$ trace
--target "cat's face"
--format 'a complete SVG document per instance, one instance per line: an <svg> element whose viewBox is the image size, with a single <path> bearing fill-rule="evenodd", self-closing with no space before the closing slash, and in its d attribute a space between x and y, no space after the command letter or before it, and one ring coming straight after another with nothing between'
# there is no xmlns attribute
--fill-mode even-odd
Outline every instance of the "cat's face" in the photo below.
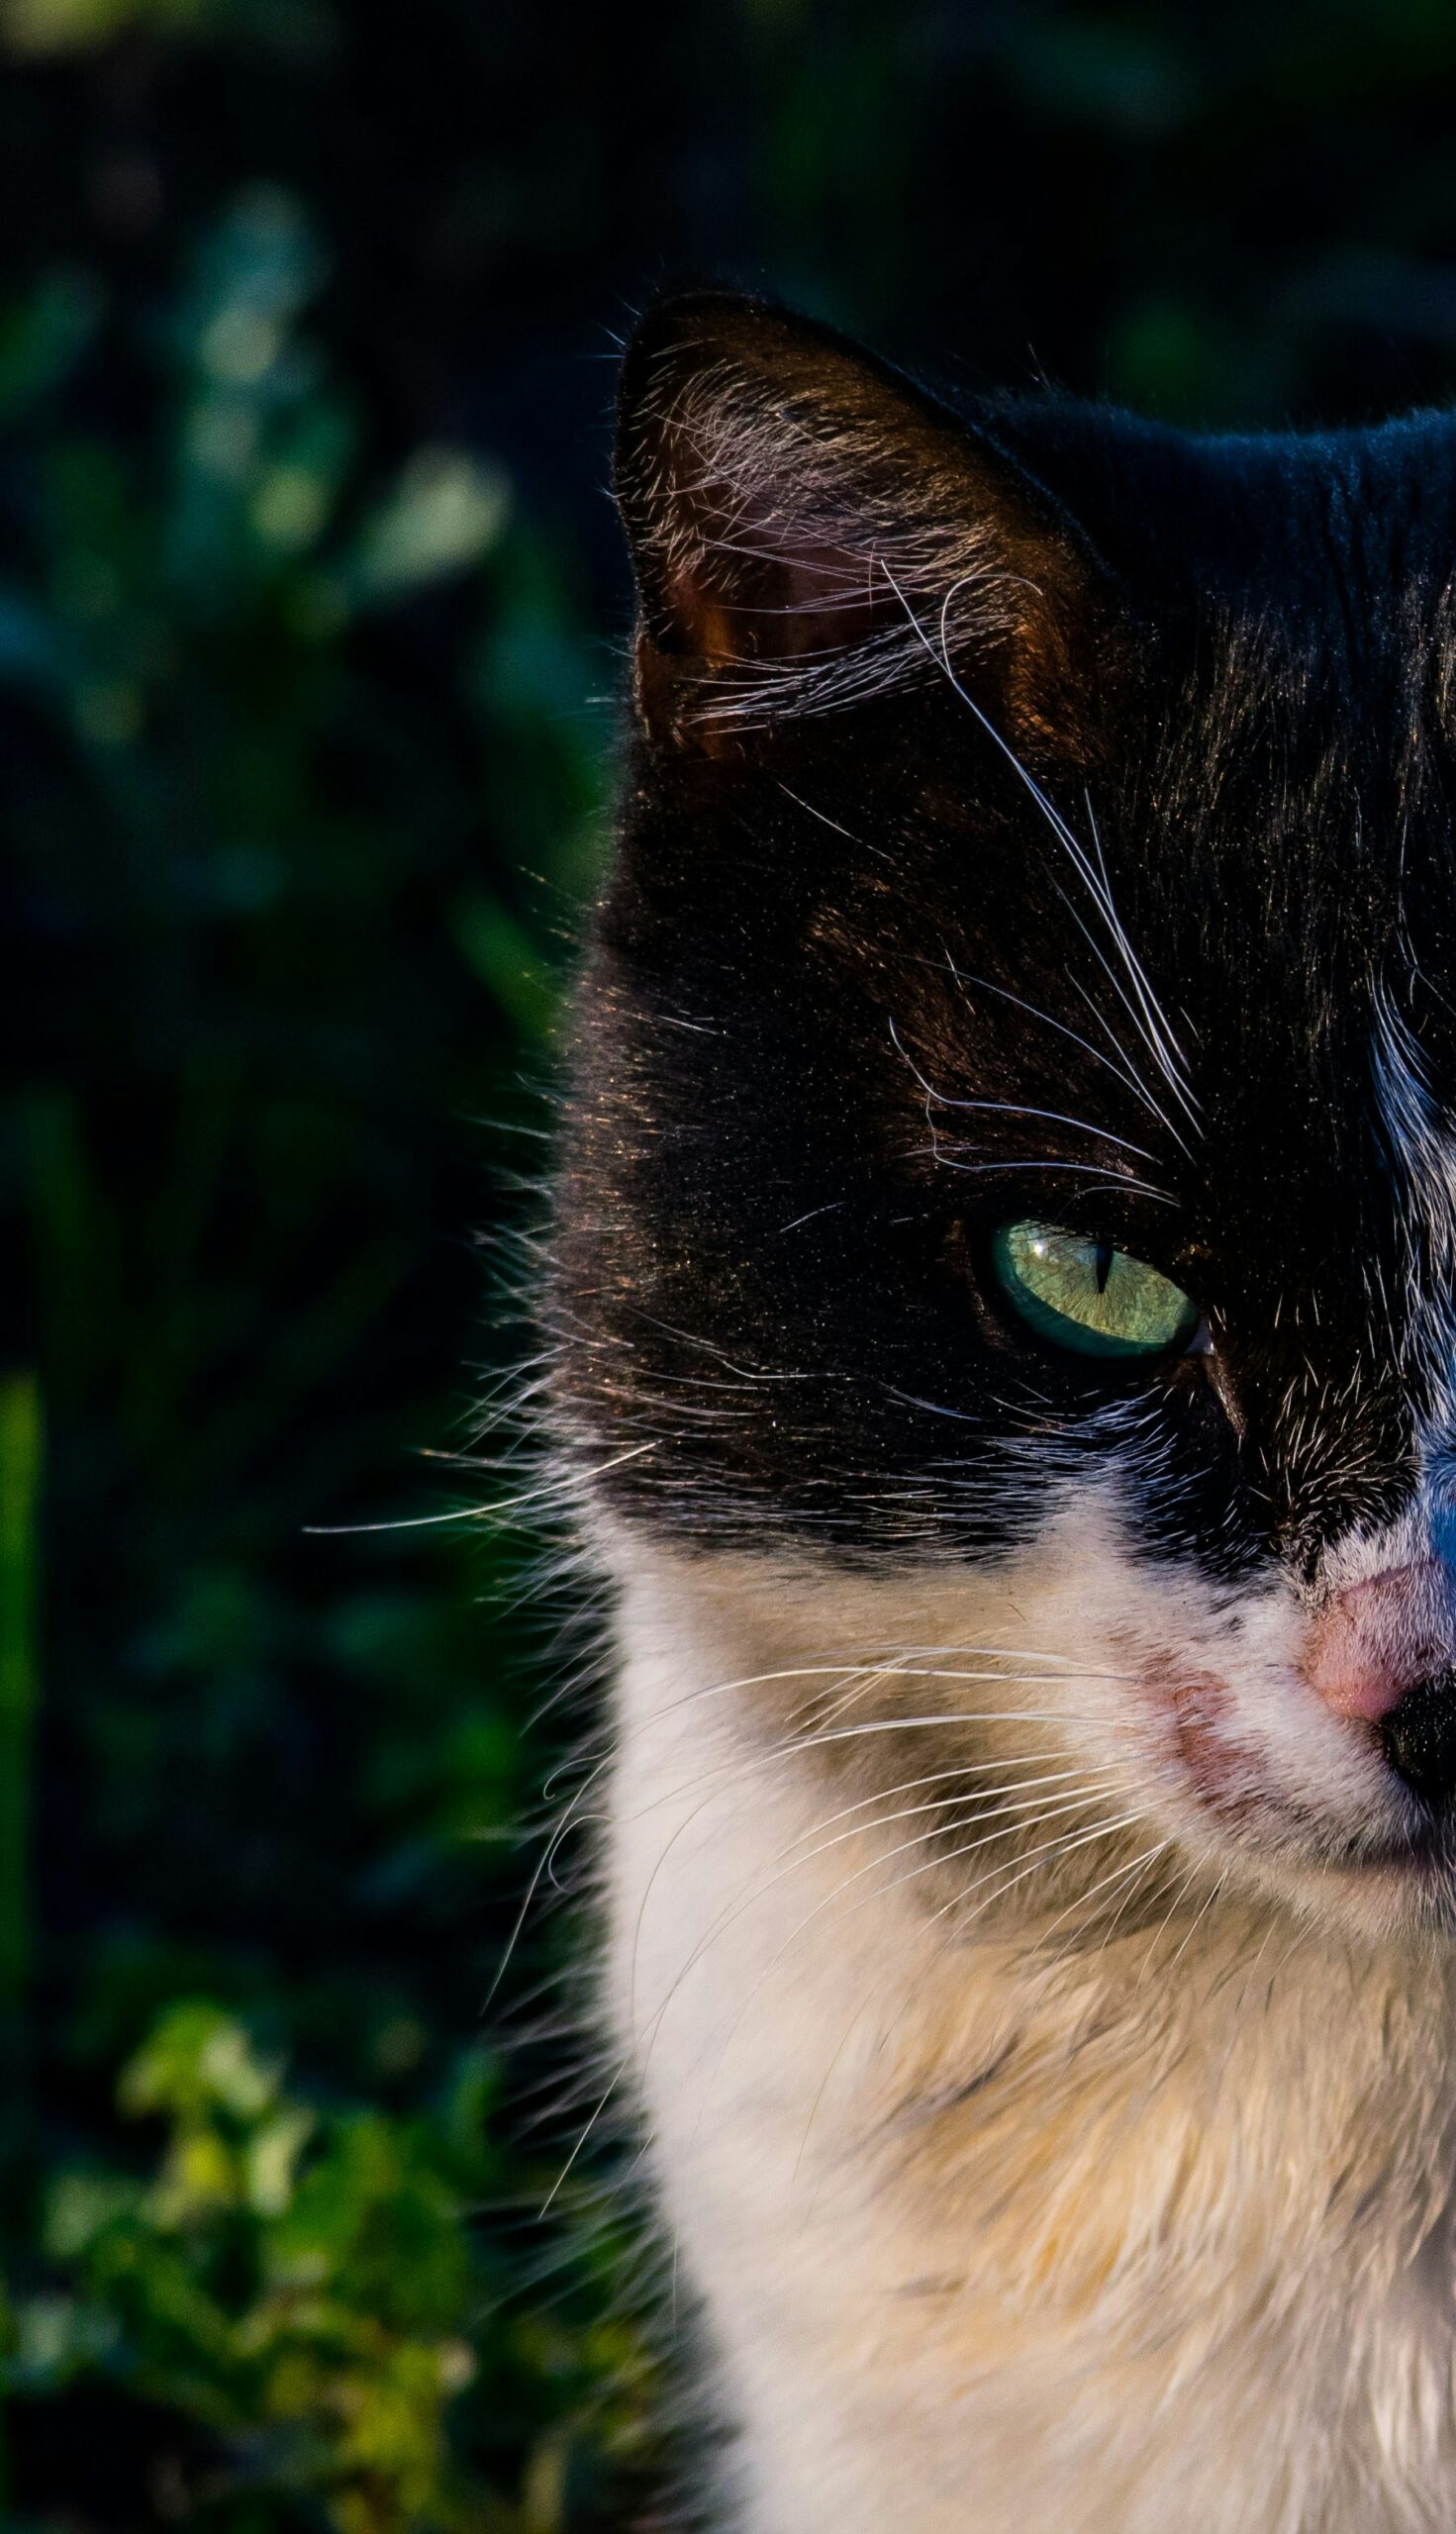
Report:
<svg viewBox="0 0 1456 2534"><path fill-rule="evenodd" d="M556 1248L564 1421L604 1497L640 1533L814 1579L825 1602L895 1612L879 1650L922 1708L930 1645L992 1648L977 1688L950 1692L972 1746L980 1713L1024 1710L1189 1860L1382 1922L1444 1921L1451 1907L1456 1740L1456 654L1447 576L1456 551L1456 427L1435 419L1328 441L1197 442L1050 400L953 419L836 341L746 303L697 300L648 321L625 374L620 484L643 600L622 844L585 982Z"/></svg>

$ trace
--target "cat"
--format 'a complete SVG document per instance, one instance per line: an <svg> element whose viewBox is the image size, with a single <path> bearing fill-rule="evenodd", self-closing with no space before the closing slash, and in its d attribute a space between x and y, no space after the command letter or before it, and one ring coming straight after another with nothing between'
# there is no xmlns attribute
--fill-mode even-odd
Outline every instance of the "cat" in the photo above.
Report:
<svg viewBox="0 0 1456 2534"><path fill-rule="evenodd" d="M616 480L639 600L618 842L579 984L548 1271L553 1446L610 1599L614 1700L605 1855L607 2023L641 2115L679 2292L700 2301L708 2387L724 2430L710 2521L758 2534L1414 2534L1456 2513L1456 418L1437 413L1323 436L1199 437L1051 393L976 402L929 392L823 327L753 299L703 293L649 311L625 356Z"/></svg>

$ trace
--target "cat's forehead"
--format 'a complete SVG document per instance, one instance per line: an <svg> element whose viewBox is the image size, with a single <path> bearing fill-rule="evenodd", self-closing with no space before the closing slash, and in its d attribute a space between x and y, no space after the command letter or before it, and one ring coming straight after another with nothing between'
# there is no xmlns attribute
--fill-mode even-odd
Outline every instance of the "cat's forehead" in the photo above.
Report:
<svg viewBox="0 0 1456 2534"><path fill-rule="evenodd" d="M1146 862L1146 879L1209 915L1219 906L1276 945L1291 924L1313 927L1330 956L1381 954L1392 926L1440 930L1451 896L1456 694L1456 419L1424 414L1360 433L1210 439L1165 431L1100 408L1042 403L1008 409L1005 428L1017 450L1080 519L1138 627L1137 667L1113 718L1113 759L1102 775L1105 822L1125 806L1123 847Z"/></svg>
<svg viewBox="0 0 1456 2534"><path fill-rule="evenodd" d="M1456 427L1443 415L1319 439L1198 440L1087 409L1040 407L1017 420L1025 454L1086 521L1119 580L1135 632L1092 761L1033 765L1000 858L984 821L984 732L960 730L963 831L980 841L961 861L961 907L988 960L1036 980L1059 1004L1087 1004L1089 975L1122 1025L1137 1025L1138 991L1119 970L1127 949L1142 958L1182 1020L1191 1072L1215 1122L1257 1148L1300 1130L1291 1166L1329 1166L1333 1146L1364 1167L1371 1083L1390 1075L1389 1014L1412 1036L1423 1083L1439 1102L1456 1102L1456 1041L1448 987L1456 962Z"/></svg>
<svg viewBox="0 0 1456 2534"><path fill-rule="evenodd" d="M1405 589L1439 592L1450 579L1456 510L1456 416L1439 410L1414 413L1375 427L1327 432L1209 435L1177 430L1084 400L1040 397L1009 401L994 410L997 438L1069 508L1113 566L1145 592L1175 604L1213 594L1268 623L1283 609L1291 627L1333 606L1327 629L1333 636L1344 614L1343 640L1352 655L1391 627L1386 603Z"/></svg>

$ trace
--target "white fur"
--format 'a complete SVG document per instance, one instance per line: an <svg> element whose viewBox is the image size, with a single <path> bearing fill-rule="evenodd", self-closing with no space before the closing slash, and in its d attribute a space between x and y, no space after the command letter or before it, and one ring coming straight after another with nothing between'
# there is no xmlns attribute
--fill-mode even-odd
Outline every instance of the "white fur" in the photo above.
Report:
<svg viewBox="0 0 1456 2534"><path fill-rule="evenodd" d="M1456 2320L1450 2181L1456 2137L1456 1975L1445 1935L1421 1930L1397 1875L1320 1857L1310 1807L1346 1841L1385 1835L1399 1802L1373 1749L1317 1701L1296 1669L1302 1613L1281 1590L1241 1601L1124 1555L1111 1500L1071 1491L1037 1544L979 1571L931 1566L873 1581L821 1563L672 1551L604 1520L597 1536L620 1589L618 1725L610 1851L612 2017L641 2093L667 2224L706 2308L731 2445L723 2518L752 2534L1401 2534L1450 2525L1456 2488ZM1082 1886L1145 1847L1176 1863L1169 1924L1109 1918L1097 1942L1059 1945L1033 1874L1009 1894L993 1842L951 1870L987 1895L949 1909L910 1809L934 1784L879 1806L823 1765L836 1746L813 1737L882 1720L911 1751L926 1715L963 1717L968 1766L987 1752L1026 1782L1047 1768L1047 1837L1087 1822ZM1160 1664L1218 1684L1190 1740ZM799 1752L784 1724L816 1685L825 1695ZM1346 1550L1342 1574L1379 1571L1389 1541ZM1098 1825L1132 1813L1121 1847L1099 1846Z"/></svg>

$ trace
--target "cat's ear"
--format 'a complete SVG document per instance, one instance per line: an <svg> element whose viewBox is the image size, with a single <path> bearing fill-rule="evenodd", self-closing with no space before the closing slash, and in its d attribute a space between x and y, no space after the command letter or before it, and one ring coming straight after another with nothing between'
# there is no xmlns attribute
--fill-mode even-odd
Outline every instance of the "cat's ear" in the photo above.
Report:
<svg viewBox="0 0 1456 2534"><path fill-rule="evenodd" d="M644 320L626 354L619 406L616 486L634 560L639 600L636 706L650 732L680 744L716 749L791 715L819 714L952 671L1003 729L1074 723L1098 617L1109 612L1105 577L1082 536L1056 504L988 437L829 331L751 299L706 294L664 302Z"/></svg>

